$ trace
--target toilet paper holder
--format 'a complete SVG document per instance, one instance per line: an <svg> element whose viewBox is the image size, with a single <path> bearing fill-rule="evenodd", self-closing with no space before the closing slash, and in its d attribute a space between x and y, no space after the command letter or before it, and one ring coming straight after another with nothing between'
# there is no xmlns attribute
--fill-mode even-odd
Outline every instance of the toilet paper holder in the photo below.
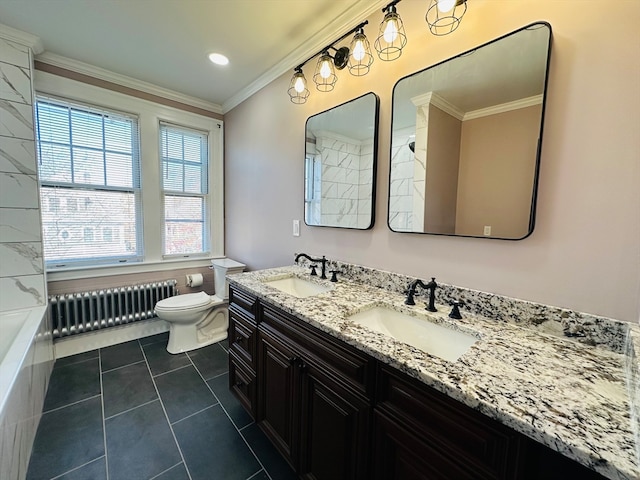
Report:
<svg viewBox="0 0 640 480"><path fill-rule="evenodd" d="M186 285L189 287L197 287L202 285L203 283L203 278L202 274L197 273L195 274L187 274L186 277Z"/></svg>

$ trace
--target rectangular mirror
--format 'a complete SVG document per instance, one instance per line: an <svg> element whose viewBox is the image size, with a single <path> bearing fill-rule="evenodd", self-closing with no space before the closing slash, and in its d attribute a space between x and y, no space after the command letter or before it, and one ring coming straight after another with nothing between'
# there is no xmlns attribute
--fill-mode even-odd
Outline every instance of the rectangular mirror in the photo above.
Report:
<svg viewBox="0 0 640 480"><path fill-rule="evenodd" d="M323 112L309 117L306 123L305 174L305 221L306 225L359 229L370 229L374 223L375 187L376 174L379 101L377 96L371 92L362 96Z"/></svg>
<svg viewBox="0 0 640 480"><path fill-rule="evenodd" d="M399 80L393 90L391 155L388 226L392 231L516 240L529 236L534 227L538 171L551 41L551 26L542 22L527 26L484 45Z"/></svg>

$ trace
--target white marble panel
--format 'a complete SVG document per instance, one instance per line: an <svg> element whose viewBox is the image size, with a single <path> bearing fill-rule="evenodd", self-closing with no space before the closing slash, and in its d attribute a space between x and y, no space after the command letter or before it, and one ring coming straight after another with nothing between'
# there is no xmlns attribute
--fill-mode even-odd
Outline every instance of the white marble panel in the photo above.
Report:
<svg viewBox="0 0 640 480"><path fill-rule="evenodd" d="M358 190L357 185L348 183L346 184L338 184L337 187L338 198L343 199L354 199L354 200L358 198Z"/></svg>
<svg viewBox="0 0 640 480"><path fill-rule="evenodd" d="M410 187L412 184L409 179L395 179L391 181L390 188L390 196L409 195L410 193Z"/></svg>
<svg viewBox="0 0 640 480"><path fill-rule="evenodd" d="M321 161L323 166L334 166L338 165L338 152L332 149L327 148L322 150L321 155Z"/></svg>
<svg viewBox="0 0 640 480"><path fill-rule="evenodd" d="M333 182L323 182L322 187L322 193L321 195L322 199L334 198L338 198L337 187L337 183Z"/></svg>
<svg viewBox="0 0 640 480"><path fill-rule="evenodd" d="M30 68L20 67L6 63L0 62L0 98L5 100L32 105L32 100Z"/></svg>
<svg viewBox="0 0 640 480"><path fill-rule="evenodd" d="M368 215L371 213L372 209L372 205L371 200L367 199L363 200L358 201L357 206L357 212L359 215L364 214L364 215Z"/></svg>
<svg viewBox="0 0 640 480"><path fill-rule="evenodd" d="M389 210L392 212L408 212L412 210L412 197L408 196L400 196L396 197L391 197L390 202Z"/></svg>
<svg viewBox="0 0 640 480"><path fill-rule="evenodd" d="M17 137L17 138L34 140L33 119L33 113L32 106L0 99L0 136Z"/></svg>
<svg viewBox="0 0 640 480"><path fill-rule="evenodd" d="M36 177L31 175L4 173L0 173L0 205L5 208L39 208L38 193L38 186Z"/></svg>
<svg viewBox="0 0 640 480"><path fill-rule="evenodd" d="M361 170L359 174L359 184L362 185L371 185L373 182L373 172L370 168L369 170Z"/></svg>
<svg viewBox="0 0 640 480"><path fill-rule="evenodd" d="M350 153L345 153L343 152L339 154L338 166L349 169L353 169L358 170L360 167L359 155L354 154Z"/></svg>
<svg viewBox="0 0 640 480"><path fill-rule="evenodd" d="M371 222L371 215L369 214L358 214L357 217L357 228L361 229L365 229L369 227Z"/></svg>
<svg viewBox="0 0 640 480"><path fill-rule="evenodd" d="M360 147L360 155L364 157L364 156L368 156L373 157L374 146L373 139L369 139L369 140L364 142Z"/></svg>
<svg viewBox="0 0 640 480"><path fill-rule="evenodd" d="M334 166L327 166L323 165L322 176L323 182L332 182L345 183L346 177L346 169Z"/></svg>
<svg viewBox="0 0 640 480"><path fill-rule="evenodd" d="M0 277L11 277L25 275L34 275L43 273L43 263L42 242L22 242L20 243L0 243L0 257L2 260L0 263Z"/></svg>
<svg viewBox="0 0 640 480"><path fill-rule="evenodd" d="M0 172L19 173L30 175L37 175L36 157L35 150L35 141L9 137L0 137Z"/></svg>
<svg viewBox="0 0 640 480"><path fill-rule="evenodd" d="M346 149L347 153L358 156L360 155L361 147L359 144L354 144L346 143Z"/></svg>
<svg viewBox="0 0 640 480"><path fill-rule="evenodd" d="M371 183L364 185L360 185L358 188L358 198L361 199L370 199L372 195L372 184Z"/></svg>
<svg viewBox="0 0 640 480"><path fill-rule="evenodd" d="M39 209L34 209L0 208L0 241L5 242L20 242L41 241L41 231Z"/></svg>
<svg viewBox="0 0 640 480"><path fill-rule="evenodd" d="M45 293L45 286L44 275L36 275L9 277L0 277L0 311L28 308L45 305L47 301Z"/></svg>
<svg viewBox="0 0 640 480"><path fill-rule="evenodd" d="M350 185L358 185L360 182L360 171L356 169L346 169L345 176L345 182Z"/></svg>
<svg viewBox="0 0 640 480"><path fill-rule="evenodd" d="M0 59L4 62L25 68L30 68L30 60L28 47L11 42L4 39L0 38Z"/></svg>

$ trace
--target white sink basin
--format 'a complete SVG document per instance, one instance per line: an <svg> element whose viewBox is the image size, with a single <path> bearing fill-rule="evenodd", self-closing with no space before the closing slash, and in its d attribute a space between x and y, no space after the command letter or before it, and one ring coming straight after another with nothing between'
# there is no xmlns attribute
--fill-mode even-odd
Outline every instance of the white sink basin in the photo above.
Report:
<svg viewBox="0 0 640 480"><path fill-rule="evenodd" d="M304 298L328 292L332 290L331 287L314 283L297 277L289 277L285 278L272 280L267 280L263 282L264 284L279 290L285 293L298 298Z"/></svg>
<svg viewBox="0 0 640 480"><path fill-rule="evenodd" d="M376 307L347 317L348 320L401 342L408 344L418 349L448 361L455 361L467 351L478 339L472 335L448 328L432 322L383 307Z"/></svg>

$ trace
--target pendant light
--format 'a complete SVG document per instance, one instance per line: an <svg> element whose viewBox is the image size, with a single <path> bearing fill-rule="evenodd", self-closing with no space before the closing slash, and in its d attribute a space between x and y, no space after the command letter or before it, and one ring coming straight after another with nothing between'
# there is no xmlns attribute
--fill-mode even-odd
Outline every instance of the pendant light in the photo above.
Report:
<svg viewBox="0 0 640 480"><path fill-rule="evenodd" d="M467 0L430 0L430 4L425 17L432 35L441 36L446 35L451 33L457 29L463 17L467 10Z"/></svg>
<svg viewBox="0 0 640 480"><path fill-rule="evenodd" d="M348 67L351 74L355 76L361 76L365 75L370 71L370 67L373 62L373 56L371 53L371 48L368 40L364 33L364 28L359 28L356 32L350 46L351 54L348 63Z"/></svg>
<svg viewBox="0 0 640 480"><path fill-rule="evenodd" d="M386 6L382 11L386 13L380 26L379 33L374 45L380 59L384 61L391 61L400 57L403 49L407 42L407 39L402 21L398 13L395 5L401 0L397 0Z"/></svg>
<svg viewBox="0 0 640 480"><path fill-rule="evenodd" d="M333 90L337 81L337 76L335 73L334 63L332 58L326 49L319 57L313 77L313 81L315 82L317 90L323 92L328 92Z"/></svg>
<svg viewBox="0 0 640 480"><path fill-rule="evenodd" d="M292 103L297 104L304 104L309 96L310 92L307 87L306 81L301 65L295 69L295 72L291 80L290 85L288 92Z"/></svg>

